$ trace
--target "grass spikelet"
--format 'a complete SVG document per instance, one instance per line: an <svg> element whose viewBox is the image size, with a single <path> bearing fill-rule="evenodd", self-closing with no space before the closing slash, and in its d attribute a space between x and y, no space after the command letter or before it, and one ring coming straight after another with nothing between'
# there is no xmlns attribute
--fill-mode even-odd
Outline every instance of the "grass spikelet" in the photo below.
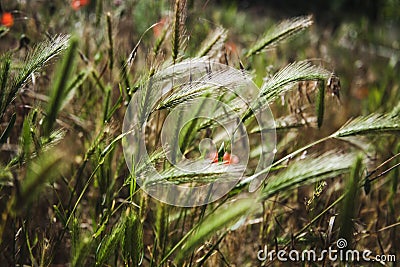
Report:
<svg viewBox="0 0 400 267"><path fill-rule="evenodd" d="M143 242L143 229L139 218L135 212L129 208L121 215L121 216L117 224L113 228L110 233L103 238L97 250L96 266L101 266L107 262L111 258L111 254L115 252L118 247L121 246L123 258L127 266L139 266L142 260L144 251Z"/></svg>
<svg viewBox="0 0 400 267"><path fill-rule="evenodd" d="M352 136L357 135L363 135L383 133L398 132L400 131L400 113L395 112L391 112L385 114L373 113L367 116L361 116L349 121L341 128L332 135L337 138Z"/></svg>
<svg viewBox="0 0 400 267"><path fill-rule="evenodd" d="M273 47L279 43L301 32L313 24L312 16L303 16L283 21L279 24L269 29L260 40L249 49L245 57L249 57L258 53L266 49Z"/></svg>
<svg viewBox="0 0 400 267"><path fill-rule="evenodd" d="M6 105L5 101L5 97L6 87L9 75L11 64L11 54L9 53L4 54L6 55L1 56L2 63L0 67L0 119L2 116L4 111L3 107Z"/></svg>
<svg viewBox="0 0 400 267"><path fill-rule="evenodd" d="M184 26L186 18L186 0L175 0L174 14L172 34L172 55L173 63L175 64L178 58L180 50L181 50L183 43L184 38L185 30Z"/></svg>
<svg viewBox="0 0 400 267"><path fill-rule="evenodd" d="M123 253L125 264L128 266L137 266L141 265L144 253L143 236L143 228L137 213L132 210L128 208L125 213L126 227L122 245L123 249Z"/></svg>
<svg viewBox="0 0 400 267"><path fill-rule="evenodd" d="M260 92L260 96L265 98L269 102L273 101L279 96L290 89L289 85L291 85L295 82L307 80L325 80L329 78L330 72L324 68L314 65L308 61L301 61L299 62L295 62L288 65L279 71L271 78L266 80L266 81L262 86Z"/></svg>
<svg viewBox="0 0 400 267"><path fill-rule="evenodd" d="M77 247L72 255L73 257L71 261L71 267L76 267L87 266L86 263L89 257L88 257L92 251L93 243L91 238L89 237L83 237L77 245Z"/></svg>
<svg viewBox="0 0 400 267"><path fill-rule="evenodd" d="M86 266L86 263L88 259L89 254L92 252L93 243L93 239L88 236L82 236L78 219L74 218L72 222L71 233L71 266L74 267Z"/></svg>
<svg viewBox="0 0 400 267"><path fill-rule="evenodd" d="M211 57L212 56L217 52L222 49L222 47L224 44L227 38L227 30L221 27L219 27L209 34L202 45L200 49L200 50L196 56L199 57L207 56L207 55Z"/></svg>
<svg viewBox="0 0 400 267"><path fill-rule="evenodd" d="M287 190L292 190L302 185L313 183L325 179L333 177L348 172L351 166L354 155L352 154L341 155L339 151L332 151L319 156L311 156L307 159L298 161L293 163L283 171L275 175L270 177L262 192L261 197L262 199L266 199L280 192L287 192ZM305 168L305 166L314 166L311 168Z"/></svg>
<svg viewBox="0 0 400 267"><path fill-rule="evenodd" d="M162 257L163 257L166 243L167 242L168 234L168 207L164 203L160 203L158 206L157 204L156 219L155 225L156 229L156 234L158 250L161 256Z"/></svg>
<svg viewBox="0 0 400 267"><path fill-rule="evenodd" d="M12 77L10 83L7 83L4 96L4 100L2 104L2 110L0 110L0 118L6 109L8 105L12 102L16 95L19 89L26 83L33 73L38 71L45 66L47 62L59 54L68 47L69 36L65 35L60 35L55 37L50 40L39 43L32 48L24 60L22 64L23 67L20 69L16 69L15 73ZM14 69L12 66L11 68L13 71Z"/></svg>
<svg viewBox="0 0 400 267"><path fill-rule="evenodd" d="M279 71L272 77L266 80L261 87L259 95L259 100L254 103L252 107L244 116L242 121L248 120L247 119L252 116L253 112L266 103L270 103L277 99L281 95L286 92L292 89L291 85L296 82L300 81L309 80L315 80L319 81L328 79L330 75L329 71L319 66L314 65L308 61L302 61L298 62L295 62L288 65Z"/></svg>
<svg viewBox="0 0 400 267"><path fill-rule="evenodd" d="M113 229L112 228L111 233L110 233L104 237L100 244L96 253L96 266L103 266L110 258L112 253L114 253L118 246L122 241L124 237L126 225L123 223L121 219Z"/></svg>

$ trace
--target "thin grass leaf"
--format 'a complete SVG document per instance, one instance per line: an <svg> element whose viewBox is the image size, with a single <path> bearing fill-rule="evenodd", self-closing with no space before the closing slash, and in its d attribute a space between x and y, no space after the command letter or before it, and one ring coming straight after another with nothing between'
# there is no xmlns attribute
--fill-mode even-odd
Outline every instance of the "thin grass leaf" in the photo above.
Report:
<svg viewBox="0 0 400 267"><path fill-rule="evenodd" d="M219 27L209 34L202 45L196 57L202 57L207 56L211 57L218 53L223 47L227 38L227 30L221 27Z"/></svg>
<svg viewBox="0 0 400 267"><path fill-rule="evenodd" d="M8 124L7 125L6 129L5 129L0 137L0 144L1 144L5 143L10 134L12 129L13 129L16 119L16 115L17 114L13 113L11 118Z"/></svg>
<svg viewBox="0 0 400 267"><path fill-rule="evenodd" d="M61 66L59 70L56 75L56 80L53 88L50 94L50 97L47 109L47 116L44 125L44 136L48 137L52 130L58 114L62 105L63 101L67 95L66 93L68 81L72 72L74 68L74 60L78 45L78 40L75 38L71 39L69 48L62 61Z"/></svg>
<svg viewBox="0 0 400 267"><path fill-rule="evenodd" d="M316 106L317 120L317 124L319 129L321 127L323 122L324 114L325 102L324 104L325 96L325 87L324 82L320 82L318 90Z"/></svg>
<svg viewBox="0 0 400 267"><path fill-rule="evenodd" d="M161 32L161 35L156 39L153 50L155 56L159 55L160 49L165 40L167 36L168 31L168 27L164 26ZM166 25L168 25L167 23Z"/></svg>
<svg viewBox="0 0 400 267"><path fill-rule="evenodd" d="M172 142L171 146L172 148L170 152L171 154L171 163L174 164L180 159L177 159L177 149L179 145L179 139L180 131L182 127L183 110L179 110L177 113L176 123L174 124L175 128L173 131L173 133L175 137Z"/></svg>
<svg viewBox="0 0 400 267"><path fill-rule="evenodd" d="M384 114L373 113L369 115L356 118L348 122L336 132L332 136L336 138L340 138L345 137L357 135L364 135L384 133L391 133L400 131L400 112L393 112L397 110L392 111L392 112Z"/></svg>
<svg viewBox="0 0 400 267"><path fill-rule="evenodd" d="M103 119L103 121L102 119L103 123L107 123L108 111L110 104L111 92L111 88L109 87L107 87L105 100L104 101Z"/></svg>
<svg viewBox="0 0 400 267"><path fill-rule="evenodd" d="M112 32L112 28L111 13L108 12L106 16L107 20L107 32L109 45L108 50L109 64L109 68L111 72L113 70L114 60L114 50ZM101 0L100 2L102 2Z"/></svg>
<svg viewBox="0 0 400 267"><path fill-rule="evenodd" d="M204 257L203 257L197 261L196 260L197 266L204 266L204 264L217 250L218 252L218 248L228 233L228 231L227 231L220 235L220 236L218 239L212 246L208 251Z"/></svg>
<svg viewBox="0 0 400 267"><path fill-rule="evenodd" d="M66 130L62 129L57 129L59 130L52 131L48 139L46 138L41 138L41 150L43 151L47 151L52 148L59 144L64 138L67 132Z"/></svg>
<svg viewBox="0 0 400 267"><path fill-rule="evenodd" d="M29 163L24 180L21 182L21 186L20 193L16 200L16 209L20 210L29 206L30 202L32 202L35 198L39 196L42 188L49 182L53 181L63 170L62 158L63 156L60 151L48 151L44 154L40 155L33 161Z"/></svg>
<svg viewBox="0 0 400 267"><path fill-rule="evenodd" d="M249 57L258 53L264 50L275 46L280 42L300 33L304 30L312 25L313 21L311 16L302 16L304 17L299 17L283 21L279 24L269 29L259 41L250 48L245 57Z"/></svg>
<svg viewBox="0 0 400 267"><path fill-rule="evenodd" d="M297 161L293 163L283 171L275 175L269 177L267 182L261 193L261 198L266 199L280 192L287 192L303 185L317 182L321 180L334 177L349 171L353 163L354 155L350 153L350 154L341 155L339 151L331 151L319 156L310 156L306 159Z"/></svg>
<svg viewBox="0 0 400 267"><path fill-rule="evenodd" d="M122 64L122 66L125 72L128 73L130 71L137 54L138 49L141 42L146 33L154 27L158 25L160 23L155 23L145 30L139 39L137 43L129 55L128 58L125 63Z"/></svg>
<svg viewBox="0 0 400 267"><path fill-rule="evenodd" d="M12 173L10 169L1 165L0 166L0 186L3 186L12 181L13 177Z"/></svg>
<svg viewBox="0 0 400 267"><path fill-rule="evenodd" d="M109 122L111 118L121 105L123 101L123 95L121 85L119 89L120 91L120 95L113 106L110 108L109 109L108 113L105 119L106 122Z"/></svg>
<svg viewBox="0 0 400 267"><path fill-rule="evenodd" d="M63 110L64 108L73 98L77 89L85 82L89 74L89 71L85 70L81 72L75 77L75 78L69 85L67 89L65 91L65 96L62 101L60 108L60 110Z"/></svg>
<svg viewBox="0 0 400 267"><path fill-rule="evenodd" d="M8 27L6 27L2 25L0 25L0 38L6 35L10 30L10 28Z"/></svg>
<svg viewBox="0 0 400 267"><path fill-rule="evenodd" d="M60 210L60 209L57 205L53 205L53 210L55 214L56 219L58 219L61 223L63 227L66 227L66 221L65 210Z"/></svg>
<svg viewBox="0 0 400 267"><path fill-rule="evenodd" d="M29 158L31 151L31 147L33 142L32 137L30 132L31 128L31 123L32 113L30 113L24 120L22 127L22 129L20 139L20 143L19 147L20 147L19 155L20 161L24 161L25 159Z"/></svg>
<svg viewBox="0 0 400 267"><path fill-rule="evenodd" d="M189 256L195 249L199 245L207 239L211 235L222 229L229 227L235 223L243 216L250 213L254 210L256 206L253 199L240 199L231 204L224 207L216 210L202 222L194 232L190 234L189 238L186 241L182 246L177 255L176 259L178 263L182 263L185 257Z"/></svg>
<svg viewBox="0 0 400 267"><path fill-rule="evenodd" d="M340 217L339 221L341 226L339 233L339 238L344 238L348 243L350 248L351 242L353 238L353 224L354 226L353 220L356 215L356 211L357 199L359 188L359 182L361 177L362 169L362 163L363 159L360 155L351 163L353 164L349 180L346 187L347 191L346 191L344 200L342 208L340 210Z"/></svg>

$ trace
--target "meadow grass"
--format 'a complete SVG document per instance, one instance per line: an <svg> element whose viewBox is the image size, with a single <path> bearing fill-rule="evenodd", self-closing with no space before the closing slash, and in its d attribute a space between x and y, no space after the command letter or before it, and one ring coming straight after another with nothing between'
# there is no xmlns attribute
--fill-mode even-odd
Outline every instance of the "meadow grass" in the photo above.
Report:
<svg viewBox="0 0 400 267"><path fill-rule="evenodd" d="M0 53L0 152L0 262L6 266L50 266L54 265L87 266L285 266L275 258L264 263L257 259L257 251L265 245L277 249L325 249L344 237L352 248L369 249L375 254L397 254L399 215L395 207L399 204L398 196L400 111L398 78L387 74L381 82L393 86L373 97L378 102L392 94L389 103L355 116L346 116L350 95L345 91L341 97L326 86L334 70L314 59L308 60L300 55L307 54L307 48L298 51L298 58L288 59L293 47L319 47L307 38L307 30L315 28L313 16L301 16L270 24L260 38L255 38L235 24L233 30L223 22L246 19L246 15L231 6L223 18L220 7L204 8L204 16L211 12L217 17L222 16L216 23L206 22L200 24L193 18L199 15L200 2L184 1L94 1L76 11L61 1L54 1L54 5L61 8L52 11L37 2L33 8L40 14L49 14L36 29L31 29L32 42L27 49L14 49L11 45ZM213 181L230 176L216 164L204 171L186 173L172 168L178 156L173 154L171 163L160 149L160 136L164 121L172 109L182 104L210 96L234 107L251 137L276 129L258 127L256 113L270 104L276 117L277 151L273 162L256 171L259 143L253 144L245 177L219 200L199 207L176 207L162 203L146 194L139 186L137 173L146 173L149 165L155 166L162 177L147 177L153 182L167 181L182 185ZM158 74L180 63L214 61L236 68L253 79L259 88L257 99L248 107L239 101L238 96L214 86L191 83L187 86L172 86L168 94L157 102L153 99L159 92L151 84ZM139 125L146 123L146 147L150 154L132 173L127 167L122 146L126 136L121 130L125 112L131 99L138 99ZM187 155L199 155L197 144L205 137L219 131L215 121L197 119L184 127L175 129L174 147L178 147ZM211 68L206 70L211 81L222 79L235 84L236 80L229 72L219 71L216 76ZM17 25L0 36L11 44L17 32L25 30ZM217 160L222 161L231 142L218 142ZM269 175L258 189L250 193L251 183L269 171ZM38 34L48 27L51 32L65 32L69 34ZM73 20L58 19L63 11ZM138 10L152 9L147 18ZM335 265L326 258L320 263L328 266ZM215 115L222 119L227 117L225 111ZM351 266L366 265L362 262L350 262ZM192 72L190 68L183 68L182 73ZM178 112L177 123L184 116ZM387 68L398 70L398 64ZM303 266L317 266L305 262Z"/></svg>

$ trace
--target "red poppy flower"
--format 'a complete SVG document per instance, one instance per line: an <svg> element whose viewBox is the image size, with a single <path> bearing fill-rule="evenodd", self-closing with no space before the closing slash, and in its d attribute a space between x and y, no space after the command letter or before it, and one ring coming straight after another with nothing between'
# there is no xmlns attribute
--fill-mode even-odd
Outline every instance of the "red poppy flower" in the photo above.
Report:
<svg viewBox="0 0 400 267"><path fill-rule="evenodd" d="M5 26L6 27L10 27L14 24L14 20L13 16L10 12L6 12L1 15L1 25Z"/></svg>
<svg viewBox="0 0 400 267"><path fill-rule="evenodd" d="M88 5L90 1L88 0L72 0L71 5L71 6L74 10L78 10L82 7Z"/></svg>
<svg viewBox="0 0 400 267"><path fill-rule="evenodd" d="M217 163L218 161L218 153L216 152L211 152L207 155L207 159L209 159L213 162L211 163Z"/></svg>
<svg viewBox="0 0 400 267"><path fill-rule="evenodd" d="M239 158L235 155L233 155L227 152L225 152L223 156L222 160L224 164L235 164L239 163ZM208 156L208 158L212 160L212 163L218 163L218 153L216 152L214 153L210 153Z"/></svg>
<svg viewBox="0 0 400 267"><path fill-rule="evenodd" d="M225 154L223 156L223 162L226 164L235 164L239 163L239 158L235 155L231 154L227 152L225 152Z"/></svg>

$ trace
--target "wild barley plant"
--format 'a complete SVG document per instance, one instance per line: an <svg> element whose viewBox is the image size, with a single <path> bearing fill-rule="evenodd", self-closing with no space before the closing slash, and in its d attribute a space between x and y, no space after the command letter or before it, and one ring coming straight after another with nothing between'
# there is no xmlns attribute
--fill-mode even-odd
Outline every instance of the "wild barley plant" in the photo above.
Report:
<svg viewBox="0 0 400 267"><path fill-rule="evenodd" d="M242 229L251 229L253 218L264 218L260 230L261 237L274 232L265 225L271 200L290 198L292 192L304 185L350 177L347 190L298 231L286 233L278 246L287 247L314 235L308 230L336 206L341 205L340 216L327 240L333 235L352 241L355 213L352 199L360 190L361 185L365 188L375 181L361 171L369 159L359 154L360 148L350 137L386 134L393 135L399 133L399 107L386 114L372 114L350 120L334 133L282 155L279 150L273 162L256 167L260 157L260 143L252 144L246 172L228 193L216 201L199 207L179 208L167 205L151 198L140 189L138 181L144 178L152 183L169 182L178 185L201 184L231 178L233 169L221 170L222 163L232 141L220 139L215 162L210 168L192 173L177 170L173 164L182 159L160 147L163 123L174 109L183 104L187 105L205 97L215 99L232 107L252 139L265 132L289 133L291 129L306 127L315 121L320 128L324 119L325 88L332 72L309 61L292 62L274 74L266 76L251 105L244 105L241 97L219 87L233 85L238 77L225 70L211 69L212 62L221 61L226 65L231 64L227 56L223 56L228 30L218 27L210 33L194 58L184 55L188 34L185 26L187 1L175 0L169 27L165 27L148 56L149 67L141 77L132 77L131 72L141 40L121 64L119 79L115 78L116 66L112 14L106 14L107 66L111 78L107 78L78 48L78 39L65 36L56 36L35 46L21 62L11 53L1 54L0 79L0 117L2 124L0 142L3 146L12 143L18 148L2 156L0 173L2 202L0 232L3 255L2 262L46 266L57 260L60 250L69 249L68 259L64 261L72 266L173 266L212 265L218 253L224 259L220 247L226 237ZM316 121L309 115L302 121L289 116L277 118L275 125L256 123L258 113L292 90L302 81L313 81L317 82ZM272 27L242 54L239 66L233 66L245 77L251 77L251 62L270 49L299 34L312 25L312 16L290 19ZM29 86L29 79L40 71L50 60L64 52L45 102L35 105L25 117L17 118L12 106L24 86ZM179 124L184 117L185 109L177 113L170 146L180 149L185 156L208 157L198 152L197 146L203 138L218 132L218 125L211 119L193 119L186 126ZM63 114L63 110L75 97L84 95L82 88L102 94L103 98L100 107L94 103L85 103L86 108L101 110L90 135L77 152L64 150L73 137L74 128L87 132L78 114ZM141 140L128 138L130 131L119 134L121 126L114 122L119 121L126 110L126 116L137 116L137 130L146 131L145 141L128 159L121 149L125 142L136 143ZM334 140L352 144L353 148L318 151L314 148ZM52 224L38 220L31 211L43 205L51 215ZM166 82L160 86L153 86L160 72L164 75L172 68L171 79L178 77L172 85ZM219 110L213 115L220 121L229 118L229 112ZM130 114L128 104L133 98L137 103L137 113ZM151 177L148 166L154 166L160 176ZM44 231L40 235L34 232L37 222ZM147 149L149 157L141 158L141 149ZM179 84L179 77L186 77L186 87ZM214 82L205 84L197 82L205 77ZM135 166L128 172L124 160ZM77 65L78 50L83 63ZM200 103L195 109L200 113L203 107ZM170 51L160 58L161 50ZM115 96L113 82L119 88ZM258 263L254 253L252 261ZM68 130L66 124L74 125Z"/></svg>

